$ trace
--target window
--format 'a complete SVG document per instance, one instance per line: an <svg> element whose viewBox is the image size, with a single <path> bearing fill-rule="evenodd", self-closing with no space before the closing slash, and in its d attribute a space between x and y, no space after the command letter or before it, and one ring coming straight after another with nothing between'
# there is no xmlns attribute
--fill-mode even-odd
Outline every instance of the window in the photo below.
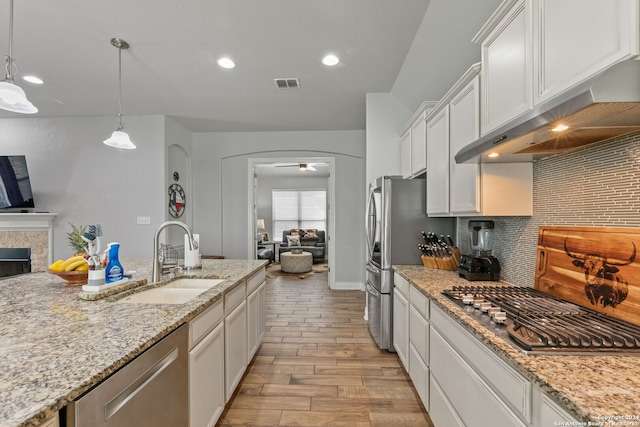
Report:
<svg viewBox="0 0 640 427"><path fill-rule="evenodd" d="M272 195L273 241L282 241L282 231L289 229L311 229L326 230L326 190L272 190Z"/></svg>

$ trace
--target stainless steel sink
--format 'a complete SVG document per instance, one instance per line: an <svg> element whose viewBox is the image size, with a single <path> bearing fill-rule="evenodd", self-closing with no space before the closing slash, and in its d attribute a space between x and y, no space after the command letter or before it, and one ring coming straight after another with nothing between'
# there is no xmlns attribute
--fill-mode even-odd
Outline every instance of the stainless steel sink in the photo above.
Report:
<svg viewBox="0 0 640 427"><path fill-rule="evenodd" d="M191 300L206 291L216 286L225 281L225 279L208 279L186 278L181 278L168 283L164 286L153 288L128 296L117 301L120 303L136 303L159 304L182 304Z"/></svg>

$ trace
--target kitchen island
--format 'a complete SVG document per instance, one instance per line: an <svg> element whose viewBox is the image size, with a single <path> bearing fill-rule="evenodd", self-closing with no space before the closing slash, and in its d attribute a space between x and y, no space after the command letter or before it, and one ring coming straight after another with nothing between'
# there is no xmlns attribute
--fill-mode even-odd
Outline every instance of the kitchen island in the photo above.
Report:
<svg viewBox="0 0 640 427"><path fill-rule="evenodd" d="M428 298L430 302L443 311L465 330L487 347L503 361L548 396L561 408L569 414L587 425L640 425L640 378L637 374L640 370L640 358L636 355L579 356L567 355L556 356L542 355L527 355L506 343L494 333L486 328L443 295L442 291L454 286L508 284L501 282L469 282L459 277L456 272L424 268L423 266L403 266L394 266L395 271ZM613 423L629 423L627 424L607 424L607 420Z"/></svg>
<svg viewBox="0 0 640 427"><path fill-rule="evenodd" d="M202 260L202 270L192 270L188 275L202 278L223 277L226 281L183 304L123 304L114 302L122 296L116 295L93 301L79 298L81 287L66 287L61 279L47 273L33 273L0 280L0 422L0 426L35 426L96 385L182 325L192 320L252 275L264 268L267 262L262 260L224 260ZM144 282L151 279L151 261L123 259L122 264L126 270L135 270L134 280ZM158 285L149 283L124 293Z"/></svg>

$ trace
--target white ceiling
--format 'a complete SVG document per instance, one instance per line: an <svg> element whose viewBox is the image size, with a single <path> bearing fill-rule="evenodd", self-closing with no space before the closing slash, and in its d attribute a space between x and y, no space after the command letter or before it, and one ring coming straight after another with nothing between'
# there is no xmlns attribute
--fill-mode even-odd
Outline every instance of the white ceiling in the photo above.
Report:
<svg viewBox="0 0 640 427"><path fill-rule="evenodd" d="M432 49L414 46L419 52L411 57L425 62L425 69L438 69L433 78L424 74L432 93L442 95L471 62L479 58L479 47L470 45L470 39L500 0L361 0L181 0L15 0L13 54L18 66L16 81L40 111L33 117L80 116L116 116L118 107L118 51L110 43L111 38L118 37L130 43L131 49L122 52L123 115L161 114L175 117L191 131L249 131L348 130L365 128L365 96L367 92L390 92L400 72L430 3L428 18L445 29L443 34L434 36ZM0 0L0 56L8 53L9 0ZM277 90L273 78L300 78L301 90ZM436 54L445 48L456 60L436 62L421 56L423 51ZM410 110L416 107L411 90L400 84L398 91ZM234 70L221 69L215 62L223 54L232 57L237 64ZM335 68L325 67L320 61L326 53L335 53L342 60ZM38 87L20 79L24 74L34 74L46 81ZM431 9L452 22L443 23L437 16L429 17ZM0 118L23 116L0 110Z"/></svg>

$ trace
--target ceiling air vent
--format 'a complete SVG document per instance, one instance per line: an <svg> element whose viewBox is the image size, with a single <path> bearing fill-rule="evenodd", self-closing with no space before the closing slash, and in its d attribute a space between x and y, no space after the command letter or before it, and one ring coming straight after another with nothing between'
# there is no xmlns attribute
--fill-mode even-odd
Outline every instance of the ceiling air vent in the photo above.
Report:
<svg viewBox="0 0 640 427"><path fill-rule="evenodd" d="M300 84L299 79L295 78L277 78L275 79L274 79L276 86L279 89L298 89L300 88Z"/></svg>

